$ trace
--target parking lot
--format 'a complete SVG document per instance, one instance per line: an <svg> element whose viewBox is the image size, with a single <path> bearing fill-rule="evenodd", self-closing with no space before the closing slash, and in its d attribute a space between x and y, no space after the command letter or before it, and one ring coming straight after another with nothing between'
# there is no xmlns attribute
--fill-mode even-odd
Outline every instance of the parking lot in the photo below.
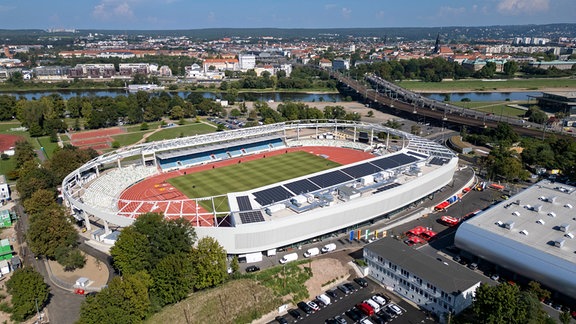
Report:
<svg viewBox="0 0 576 324"><path fill-rule="evenodd" d="M365 300L369 299L376 294L381 294L387 301L387 305L391 303L396 304L401 310L403 314L391 319L386 323L434 323L432 319L427 319L425 314L413 306L407 303L374 282L369 279L367 287L363 287L354 282L349 283L356 289L353 293L345 294L337 288L332 289L337 295L336 299L331 297L331 303L326 306L320 306L320 309L310 314L306 314L302 309L297 309L301 316L298 320L288 314L281 315L289 323L323 323L327 320L333 318L338 315L345 319L347 323L354 323L360 321L355 321L345 314L346 312ZM278 323L278 321L274 321L270 323ZM376 322L370 319L371 323ZM369 318L364 315L363 318Z"/></svg>

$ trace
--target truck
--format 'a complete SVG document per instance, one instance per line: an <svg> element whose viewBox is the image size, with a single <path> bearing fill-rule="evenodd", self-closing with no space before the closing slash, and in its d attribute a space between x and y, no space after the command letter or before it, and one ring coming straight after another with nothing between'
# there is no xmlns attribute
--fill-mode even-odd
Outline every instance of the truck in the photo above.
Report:
<svg viewBox="0 0 576 324"><path fill-rule="evenodd" d="M290 253L283 256L285 257L281 258L279 262L282 264L284 264L288 262L294 261L298 259L298 254L294 252L295 253Z"/></svg>
<svg viewBox="0 0 576 324"><path fill-rule="evenodd" d="M255 252L257 253L252 253L241 255L239 255L239 259L241 262L243 261L247 263L251 263L258 262L262 261L263 257L263 256L261 252Z"/></svg>
<svg viewBox="0 0 576 324"><path fill-rule="evenodd" d="M335 250L336 249L336 245L335 243L331 243L329 244L328 244L323 247L322 246L321 252L324 253L330 252Z"/></svg>
<svg viewBox="0 0 576 324"><path fill-rule="evenodd" d="M311 248L307 250L304 254L304 257L307 258L318 255L320 252L319 248L315 247L316 248Z"/></svg>

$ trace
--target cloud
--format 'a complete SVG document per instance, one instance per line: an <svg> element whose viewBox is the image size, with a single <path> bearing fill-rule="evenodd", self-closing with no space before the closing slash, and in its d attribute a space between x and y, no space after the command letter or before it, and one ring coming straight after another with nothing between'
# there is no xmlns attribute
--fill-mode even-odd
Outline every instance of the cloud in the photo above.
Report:
<svg viewBox="0 0 576 324"><path fill-rule="evenodd" d="M451 17L464 14L466 12L466 8L462 7L441 6L439 9L439 16L442 17Z"/></svg>
<svg viewBox="0 0 576 324"><path fill-rule="evenodd" d="M540 12L547 11L549 7L550 0L501 0L497 7L498 12L502 14L518 15L523 14L532 14Z"/></svg>
<svg viewBox="0 0 576 324"><path fill-rule="evenodd" d="M113 20L117 18L128 19L134 18L134 14L132 6L139 1L135 0L101 0L100 4L95 5L92 11L92 16L98 19L103 20Z"/></svg>
<svg viewBox="0 0 576 324"><path fill-rule="evenodd" d="M353 11L349 8L345 8L345 7L341 9L342 16L346 18L349 18L352 12Z"/></svg>

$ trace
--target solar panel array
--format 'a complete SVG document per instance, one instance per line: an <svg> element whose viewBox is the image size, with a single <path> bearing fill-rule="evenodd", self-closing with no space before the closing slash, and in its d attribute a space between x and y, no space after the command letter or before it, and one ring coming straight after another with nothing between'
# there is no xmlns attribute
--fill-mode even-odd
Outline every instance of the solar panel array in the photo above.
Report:
<svg viewBox="0 0 576 324"><path fill-rule="evenodd" d="M248 211L244 212L239 212L240 219L243 224L253 223L260 222L264 222L265 220L261 212L262 211Z"/></svg>
<svg viewBox="0 0 576 324"><path fill-rule="evenodd" d="M379 159L323 174L314 176L306 179L294 181L286 184L266 189L253 193L255 199L260 205L264 206L285 200L297 195L331 187L369 175L415 162L420 160L419 158L402 153L393 156L383 157Z"/></svg>
<svg viewBox="0 0 576 324"><path fill-rule="evenodd" d="M434 165L438 165L440 166L445 164L448 163L449 159L445 158L435 157L431 159L429 163Z"/></svg>
<svg viewBox="0 0 576 324"><path fill-rule="evenodd" d="M428 156L423 154L411 151L408 151L409 154L422 158L427 158Z"/></svg>
<svg viewBox="0 0 576 324"><path fill-rule="evenodd" d="M238 204L239 210L240 211L248 211L253 209L252 207L248 196L237 196L236 199Z"/></svg>

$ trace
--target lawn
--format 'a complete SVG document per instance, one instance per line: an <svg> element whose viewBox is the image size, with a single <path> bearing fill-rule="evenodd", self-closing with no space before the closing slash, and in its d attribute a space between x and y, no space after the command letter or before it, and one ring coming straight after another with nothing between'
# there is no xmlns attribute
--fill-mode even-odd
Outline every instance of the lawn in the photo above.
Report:
<svg viewBox="0 0 576 324"><path fill-rule="evenodd" d="M339 166L339 164L306 152L299 151L232 165L186 175L174 178L167 181L189 198L197 198L221 195L231 192L245 191L286 180L310 174ZM220 200L216 209L220 211L226 211L229 205ZM207 206L203 204L204 209L212 210L211 205Z"/></svg>
<svg viewBox="0 0 576 324"><path fill-rule="evenodd" d="M459 101L455 102L450 102L450 104L468 109L474 110L505 117L523 117L526 112L525 110L508 106L513 104L526 106L527 101L500 101L490 102L486 101L478 102L464 102Z"/></svg>
<svg viewBox="0 0 576 324"><path fill-rule="evenodd" d="M151 135L148 139L149 142L176 138L209 133L215 132L215 128L210 126L203 123L192 123L192 124L180 126L176 126L163 129Z"/></svg>
<svg viewBox="0 0 576 324"><path fill-rule="evenodd" d="M431 92L434 91L448 91L452 92L465 91L500 91L506 89L513 89L533 91L541 90L545 88L557 88L557 90L562 90L562 88L576 88L576 79L560 78L555 78L551 79L517 79L497 81L469 80L461 80L437 82L405 81L398 82L398 85L410 90Z"/></svg>

